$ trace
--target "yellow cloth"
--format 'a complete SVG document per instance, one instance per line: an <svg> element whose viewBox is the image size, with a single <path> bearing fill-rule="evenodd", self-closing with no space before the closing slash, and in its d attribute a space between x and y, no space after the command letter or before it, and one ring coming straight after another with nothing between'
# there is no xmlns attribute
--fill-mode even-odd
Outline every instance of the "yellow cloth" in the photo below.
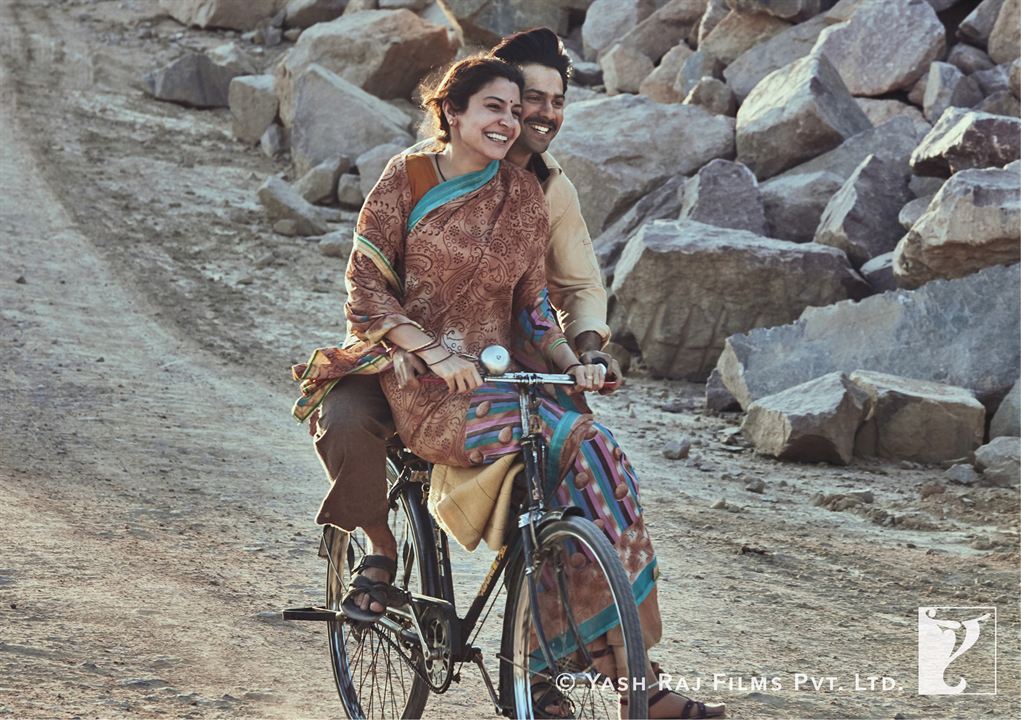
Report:
<svg viewBox="0 0 1021 720"><path fill-rule="evenodd" d="M457 467L434 465L431 478L428 505L430 512L443 530L467 550L473 551L482 539L494 552L503 546L508 524L511 520L511 493L514 477L523 467L517 454L502 456L491 464L478 467Z"/></svg>

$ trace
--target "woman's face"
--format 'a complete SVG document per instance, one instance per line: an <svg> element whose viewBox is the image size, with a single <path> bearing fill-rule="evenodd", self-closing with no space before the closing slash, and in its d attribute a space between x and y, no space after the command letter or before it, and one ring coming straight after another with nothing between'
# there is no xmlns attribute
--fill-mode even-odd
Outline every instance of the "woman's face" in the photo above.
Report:
<svg viewBox="0 0 1021 720"><path fill-rule="evenodd" d="M504 78L496 78L485 85L471 97L465 110L459 113L451 110L448 114L451 126L451 143L459 149L467 150L488 162L503 159L521 131L520 122L521 109L520 90L516 84Z"/></svg>

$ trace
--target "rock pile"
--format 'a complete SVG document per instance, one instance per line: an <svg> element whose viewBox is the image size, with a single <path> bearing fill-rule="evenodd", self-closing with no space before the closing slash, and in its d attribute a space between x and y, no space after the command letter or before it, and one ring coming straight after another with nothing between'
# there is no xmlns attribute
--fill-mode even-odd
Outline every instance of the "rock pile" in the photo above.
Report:
<svg viewBox="0 0 1021 720"><path fill-rule="evenodd" d="M346 256L326 204L356 210L389 157L413 143L420 116L412 93L422 77L456 57L519 29L546 24L561 34L577 69L563 127L551 150L574 183L612 294L613 331L656 376L706 380L712 406L722 410L735 401L746 412L745 431L760 451L786 458L847 463L856 453L934 463L968 458L987 437L1017 437L1019 233L1021 198L1021 2L1015 0L379 0L160 0L170 16L188 25L246 31L238 44L180 58L146 77L147 92L160 99L202 108L229 106L235 137L291 165L258 192L278 233L329 234L324 253ZM981 472L1005 466L1001 460L978 461Z"/></svg>

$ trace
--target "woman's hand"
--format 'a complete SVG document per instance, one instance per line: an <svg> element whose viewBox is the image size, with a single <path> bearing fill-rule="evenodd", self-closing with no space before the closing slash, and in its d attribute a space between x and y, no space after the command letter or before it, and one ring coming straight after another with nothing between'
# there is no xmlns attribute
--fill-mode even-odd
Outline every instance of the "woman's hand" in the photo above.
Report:
<svg viewBox="0 0 1021 720"><path fill-rule="evenodd" d="M623 383L623 374L617 360L607 353L597 350L592 350L580 353L579 357L581 362L587 364L595 364L599 363L603 364L608 368L604 379L605 384L601 391L602 395L611 393L620 387Z"/></svg>
<svg viewBox="0 0 1021 720"><path fill-rule="evenodd" d="M441 361L429 365L429 369L436 375L443 379L452 393L467 393L481 386L483 382L475 364L456 355L452 354Z"/></svg>
<svg viewBox="0 0 1021 720"><path fill-rule="evenodd" d="M419 387L419 377L427 373L429 369L422 360L410 352L399 348L394 350L392 357L395 373L400 388L415 390Z"/></svg>
<svg viewBox="0 0 1021 720"><path fill-rule="evenodd" d="M574 377L575 381L574 391L597 391L602 388L606 377L606 368L601 364L581 364L571 368L567 373Z"/></svg>

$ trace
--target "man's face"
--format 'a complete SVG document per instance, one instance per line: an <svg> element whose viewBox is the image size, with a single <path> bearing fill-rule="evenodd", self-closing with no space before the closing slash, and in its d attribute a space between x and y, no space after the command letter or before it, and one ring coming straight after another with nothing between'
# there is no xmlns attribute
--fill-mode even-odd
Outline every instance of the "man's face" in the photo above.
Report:
<svg viewBox="0 0 1021 720"><path fill-rule="evenodd" d="M556 69L538 64L526 64L521 66L525 79L525 90L522 96L521 134L516 143L516 148L525 147L531 153L544 153L562 125L565 101L564 88L560 74Z"/></svg>

